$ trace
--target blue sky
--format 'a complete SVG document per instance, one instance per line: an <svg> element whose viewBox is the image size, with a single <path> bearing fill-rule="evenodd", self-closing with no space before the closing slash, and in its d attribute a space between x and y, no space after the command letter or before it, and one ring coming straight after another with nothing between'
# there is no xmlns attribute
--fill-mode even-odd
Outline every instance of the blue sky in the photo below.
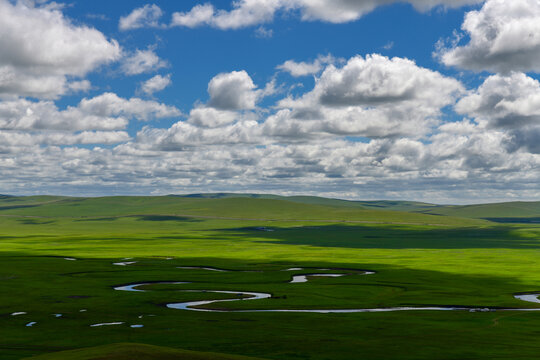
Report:
<svg viewBox="0 0 540 360"><path fill-rule="evenodd" d="M132 194L136 195L205 192L263 192L318 195L357 199L400 199L455 203L538 199L540 171L540 4L535 0L418 0L398 1L348 0L326 1L289 0L191 1L68 1L64 2L0 0L0 76L0 193L21 194L108 195Z"/></svg>

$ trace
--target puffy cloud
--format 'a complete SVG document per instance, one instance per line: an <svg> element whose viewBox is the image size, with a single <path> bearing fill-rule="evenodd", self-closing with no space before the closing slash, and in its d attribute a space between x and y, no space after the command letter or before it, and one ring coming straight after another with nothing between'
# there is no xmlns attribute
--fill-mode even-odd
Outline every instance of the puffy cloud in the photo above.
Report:
<svg viewBox="0 0 540 360"><path fill-rule="evenodd" d="M119 25L119 29L124 31L129 30L146 27L161 27L159 20L163 14L162 10L158 6L154 4L148 4L142 7L134 9L129 15L120 18Z"/></svg>
<svg viewBox="0 0 540 360"><path fill-rule="evenodd" d="M329 64L317 80L314 89L298 98L287 98L280 101L279 106L288 110L277 114L268 120L267 129L272 134L284 134L284 130L288 127L297 134L310 131L377 137L406 135L415 136L422 136L435 124L442 108L453 103L458 95L464 91L459 81L444 76L431 70L419 67L411 60L399 58L390 58L375 54L364 57L358 56L352 58L341 68Z"/></svg>
<svg viewBox="0 0 540 360"><path fill-rule="evenodd" d="M215 10L212 4L200 4L195 6L188 12L183 13L177 12L173 13L172 19L171 26L183 26L192 28L206 24L210 24L213 19Z"/></svg>
<svg viewBox="0 0 540 360"><path fill-rule="evenodd" d="M259 136L260 129L257 122L253 120L245 120L219 127L214 127L202 128L191 123L181 121L176 123L169 129L164 130L160 129L145 128L137 134L138 141L151 147L157 150L172 151L182 151L200 146L210 146L215 147L221 145L248 144L255 144L259 142Z"/></svg>
<svg viewBox="0 0 540 360"><path fill-rule="evenodd" d="M9 130L69 130L73 131L88 130L116 130L125 128L127 124L128 120L123 117L100 116L92 113L82 111L76 107L70 107L66 110L60 111L53 102L47 101L34 102L24 99L19 99L15 100L5 101L0 102L0 129Z"/></svg>
<svg viewBox="0 0 540 360"><path fill-rule="evenodd" d="M168 66L168 63L160 58L155 53L151 47L146 50L137 50L123 60L122 69L125 74L130 75L135 75L150 72Z"/></svg>
<svg viewBox="0 0 540 360"><path fill-rule="evenodd" d="M0 131L0 140L4 146L27 147L37 145L68 145L91 144L102 144L109 145L128 141L130 138L126 131L85 131L77 133L61 132L42 132L34 133L15 131Z"/></svg>
<svg viewBox="0 0 540 360"><path fill-rule="evenodd" d="M527 71L540 72L540 3L536 0L488 0L480 10L467 13L462 28L470 37L469 43L463 46L455 45L449 48L441 47L436 54L444 64L477 71L487 70L494 72Z"/></svg>
<svg viewBox="0 0 540 360"><path fill-rule="evenodd" d="M83 98L75 108L71 106L63 110L59 110L53 102L49 101L32 102L26 99L8 100L0 102L0 129L7 130L58 130L71 131L94 130L117 130L124 129L131 118L144 121L154 118L176 117L181 114L178 109L153 101L148 101L137 98L125 99L119 97L113 93L105 93L90 99Z"/></svg>
<svg viewBox="0 0 540 360"><path fill-rule="evenodd" d="M433 108L439 108L452 102L463 89L461 84L453 78L449 78L429 69L419 67L411 60L396 57L391 59L382 55L374 54L365 57L357 56L350 59L342 68L338 68L333 65L328 66L317 81L314 89L299 99L282 101L282 105L295 107L317 103L323 105L332 107L349 106L372 106L407 102L414 101Z"/></svg>
<svg viewBox="0 0 540 360"><path fill-rule="evenodd" d="M473 117L480 127L506 130L505 135L504 146L510 151L516 151L522 148L536 154L540 153L540 82L522 73L512 73L508 75L493 75L487 78L481 86L459 101L455 106L456 112Z"/></svg>
<svg viewBox="0 0 540 360"><path fill-rule="evenodd" d="M214 108L208 107L198 107L191 110L188 122L196 126L206 128L213 128L222 126L230 124L240 118L239 114L235 112L231 111L223 110L218 110Z"/></svg>
<svg viewBox="0 0 540 360"><path fill-rule="evenodd" d="M14 4L6 0L0 0L0 65L0 96L28 96L53 99L67 92L70 88L67 76L82 77L99 66L119 59L121 51L117 42L113 40L109 41L102 33L95 29L85 26L75 25L68 19L64 17L61 11L50 4L39 7L32 6L30 2L24 2L20 1ZM74 83L71 88L79 86Z"/></svg>
<svg viewBox="0 0 540 360"><path fill-rule="evenodd" d="M293 76L293 77L297 77L316 74L322 70L324 65L329 64L333 64L338 60L331 56L332 55L322 56L320 55L317 59L312 62L297 62L293 60L287 60L282 64L277 66L276 68L283 71L287 72Z"/></svg>
<svg viewBox="0 0 540 360"><path fill-rule="evenodd" d="M299 11L303 20L317 20L335 23L342 23L356 20L379 6L399 2L401 0L360 0L356 1L346 0L241 0L232 2L231 11L217 10L211 4L197 5L187 12L177 12L173 14L171 26L178 26L195 27L205 25L225 30L242 28L270 22L278 11ZM463 5L483 2L483 0L408 0L415 8L421 11L426 11L434 7L441 5L449 7L458 7Z"/></svg>
<svg viewBox="0 0 540 360"><path fill-rule="evenodd" d="M209 25L221 29L236 29L268 22L272 20L275 12L282 6L282 0L241 0L237 2L233 2L233 8L231 11L217 10L211 4L197 5L188 12L177 12L173 14L171 26L178 26L195 27L205 25Z"/></svg>
<svg viewBox="0 0 540 360"><path fill-rule="evenodd" d="M461 114L466 114L475 118L477 122L483 123L487 126L497 128L517 128L527 125L540 125L540 82L522 73L514 73L507 75L493 75L488 77L479 88L473 91L458 102L455 107L456 111Z"/></svg>
<svg viewBox="0 0 540 360"><path fill-rule="evenodd" d="M176 107L170 106L153 101L136 98L127 99L121 98L113 93L105 93L101 95L90 99L83 98L80 102L77 109L84 113L100 116L125 116L134 118L138 120L145 121L153 119L173 117L177 117L182 114Z"/></svg>
<svg viewBox="0 0 540 360"><path fill-rule="evenodd" d="M72 92L85 92L91 89L91 85L90 81L86 80L82 80L80 81L73 81L67 85Z"/></svg>
<svg viewBox="0 0 540 360"><path fill-rule="evenodd" d="M158 75L155 76L142 83L141 87L141 91L149 95L162 90L169 86L172 83L171 78L171 74L169 74L164 76Z"/></svg>
<svg viewBox="0 0 540 360"><path fill-rule="evenodd" d="M481 3L485 0L408 0L404 1L392 0L362 0L358 1L342 0L321 0L317 1L303 0L288 1L292 6L300 8L303 20L320 20L335 23L340 23L354 21L373 10L379 6L400 2L406 2L410 4L420 11L427 11L437 6L454 7L458 7L469 4Z"/></svg>
<svg viewBox="0 0 540 360"><path fill-rule="evenodd" d="M532 125L509 131L510 138L505 141L505 145L508 150L512 152L517 151L522 149L531 153L536 154L540 154L540 125Z"/></svg>
<svg viewBox="0 0 540 360"><path fill-rule="evenodd" d="M251 78L245 70L240 71L235 71L228 73L222 73L217 75L209 81L208 90L210 97L209 105L217 109L224 110L232 110L253 109L260 95L260 91L256 90L257 86L253 82Z"/></svg>

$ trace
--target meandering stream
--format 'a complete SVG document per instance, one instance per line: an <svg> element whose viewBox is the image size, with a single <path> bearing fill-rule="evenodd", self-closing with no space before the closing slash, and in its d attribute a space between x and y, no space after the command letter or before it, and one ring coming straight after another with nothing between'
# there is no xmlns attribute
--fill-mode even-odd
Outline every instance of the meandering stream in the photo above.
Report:
<svg viewBox="0 0 540 360"><path fill-rule="evenodd" d="M461 311L478 312L501 311L540 311L540 308L502 308L455 306L406 306L396 307L374 308L332 309L252 309L246 310L224 309L215 309L201 308L201 306L217 303L239 301L251 301L270 298L273 296L269 293L241 291L217 290L177 290L181 292L226 294L235 295L237 298L225 299L202 300L196 301L170 303L166 305L169 308L182 310L206 312L280 312L303 313L363 313L384 312L407 311ZM189 282L181 282L166 281L162 282L146 282L116 286L113 290L133 292L144 292L148 290L137 289L142 286L156 284L189 284ZM310 277L339 277L351 275L344 273L317 273L311 274L293 275L290 283L304 283L308 281ZM520 294L513 297L526 302L540 303L539 294ZM371 275L376 272L357 270L353 274L360 275ZM204 267L182 267L186 269L200 269L216 271L216 268ZM303 268L290 268L285 271L291 271L304 270ZM320 270L339 270L343 271L343 269L317 269ZM227 271L222 268L217 271Z"/></svg>

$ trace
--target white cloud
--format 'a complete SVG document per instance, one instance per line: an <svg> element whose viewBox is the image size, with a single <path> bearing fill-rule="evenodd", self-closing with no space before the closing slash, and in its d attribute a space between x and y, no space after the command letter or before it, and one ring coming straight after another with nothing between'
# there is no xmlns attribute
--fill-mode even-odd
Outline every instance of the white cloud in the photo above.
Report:
<svg viewBox="0 0 540 360"><path fill-rule="evenodd" d="M512 73L508 75L493 75L487 78L481 86L459 101L455 106L456 112L470 116L483 128L502 130L505 135L504 145L508 151L515 151L525 149L533 153L540 154L540 82L522 73Z"/></svg>
<svg viewBox="0 0 540 360"><path fill-rule="evenodd" d="M112 116L125 116L142 121L147 121L151 119L174 117L178 117L182 114L177 108L156 102L152 100L144 100L137 98L124 99L119 97L113 93L105 93L96 97L89 99L84 98L80 102L77 108L84 113L105 117Z"/></svg>
<svg viewBox="0 0 540 360"><path fill-rule="evenodd" d="M536 0L488 0L480 10L467 13L462 28L470 37L469 43L462 46L455 44L449 48L441 47L436 54L444 64L477 71L487 70L492 72L531 71L540 72L540 3Z"/></svg>
<svg viewBox="0 0 540 360"><path fill-rule="evenodd" d="M171 78L171 74L164 75L166 76L157 75L153 77L142 83L141 87L141 91L149 95L151 95L156 92L158 92L166 88L172 83Z"/></svg>
<svg viewBox="0 0 540 360"><path fill-rule="evenodd" d="M188 12L177 12L173 14L171 26L177 26L196 27L204 25L209 25L221 29L236 29L261 24L272 20L275 12L282 6L282 0L241 0L237 2L233 2L233 8L231 11L217 10L211 4L197 5Z"/></svg>
<svg viewBox="0 0 540 360"><path fill-rule="evenodd" d="M487 78L479 88L472 92L457 103L455 108L458 113L468 115L475 118L476 121L488 127L517 128L527 125L540 125L540 82L522 73L512 73L508 75L493 75Z"/></svg>
<svg viewBox="0 0 540 360"><path fill-rule="evenodd" d="M303 133L326 133L375 137L383 137L405 135L419 137L427 133L431 127L437 123L442 108L453 103L464 90L462 86L457 80L449 78L429 69L418 67L413 61L400 58L390 58L375 54L364 57L358 56L351 58L341 69L333 65L328 65L316 82L314 89L298 98L287 98L280 101L279 106L285 109L269 119L265 126L270 134L286 136L288 130L297 136Z"/></svg>
<svg viewBox="0 0 540 360"><path fill-rule="evenodd" d="M136 75L144 73L152 72L164 67L168 66L168 63L162 59L155 53L153 48L149 48L145 50L138 49L129 56L125 57L122 64L122 70L125 74L130 75Z"/></svg>
<svg viewBox="0 0 540 360"><path fill-rule="evenodd" d="M268 29L262 26L259 26L255 31L255 36L259 38L271 38L273 35L273 31L272 29Z"/></svg>
<svg viewBox="0 0 540 360"><path fill-rule="evenodd" d="M126 131L85 131L77 133L61 132L40 132L34 133L14 131L4 131L0 130L0 141L4 146L23 147L27 147L37 145L65 145L98 144L107 145L116 144L129 141L130 138Z"/></svg>
<svg viewBox="0 0 540 360"><path fill-rule="evenodd" d="M64 17L61 11L53 6L34 7L28 2L19 1L15 5L6 0L0 0L0 69L0 96L28 96L53 99L65 93L70 89L67 76L82 77L102 65L118 60L121 52L118 43L113 40L109 41L103 34L96 29L80 25L75 25L68 19Z"/></svg>
<svg viewBox="0 0 540 360"><path fill-rule="evenodd" d="M403 1L397 0L360 0L356 1L346 0L320 0L316 1L306 0L294 0L285 2L291 5L300 8L303 20L320 20L335 23L341 23L353 21L372 11L377 7L398 2L405 2L410 4L420 11L427 11L437 6L454 7L458 7L469 4L481 3L485 0L407 0Z"/></svg>
<svg viewBox="0 0 540 360"><path fill-rule="evenodd" d="M387 43L382 47L385 50L390 50L394 47L394 43L395 42L391 41Z"/></svg>
<svg viewBox="0 0 540 360"><path fill-rule="evenodd" d="M215 147L221 145L250 144L257 144L260 130L257 122L253 120L245 120L236 122L225 126L202 128L191 123L181 121L174 124L171 128L166 130L146 128L141 131L137 134L137 138L141 143L145 143L158 150L171 151L180 151L205 145Z"/></svg>
<svg viewBox="0 0 540 360"><path fill-rule="evenodd" d="M222 110L218 110L214 108L208 107L199 107L191 110L188 122L198 127L207 128L213 128L222 126L230 124L240 118L239 114L233 111Z"/></svg>
<svg viewBox="0 0 540 360"><path fill-rule="evenodd" d="M86 80L82 80L80 81L73 81L68 84L69 89L73 92L86 92L90 90L92 86L91 85L90 81Z"/></svg>
<svg viewBox="0 0 540 360"><path fill-rule="evenodd" d="M224 30L229 29L237 29L271 22L278 11L290 12L299 10L302 20L309 21L316 20L334 23L342 23L356 20L377 7L403 1L395 0L359 0L355 1L347 0L240 0L232 2L231 11L215 9L212 4L197 5L187 12L179 12L173 13L171 26L196 27L206 25ZM483 2L485 0L407 0L410 4L420 11L426 11L436 6L457 7L465 5Z"/></svg>
<svg viewBox="0 0 540 360"><path fill-rule="evenodd" d="M119 29L124 31L129 30L146 27L161 27L159 20L163 14L162 10L155 4L148 4L142 7L134 9L129 15L120 18L119 25Z"/></svg>
<svg viewBox="0 0 540 360"><path fill-rule="evenodd" d="M172 18L171 26L183 26L191 28L207 24L210 24L213 19L215 11L213 5L209 4L200 4L193 7L189 12L181 13L177 12L173 13Z"/></svg>
<svg viewBox="0 0 540 360"><path fill-rule="evenodd" d="M32 102L26 99L18 99L16 100L8 100L0 102L0 129L7 130L63 130L67 131L94 130L118 130L126 127L128 120L123 117L100 116L89 112L85 112L76 107L70 107L66 110L60 111L53 102L47 101Z"/></svg>
<svg viewBox="0 0 540 360"><path fill-rule="evenodd" d="M287 60L282 64L275 67L280 70L285 71L292 75L293 77L297 77L316 74L322 70L324 65L330 64L334 64L339 59L336 59L330 55L325 56L319 55L317 59L312 62L297 62L293 60Z"/></svg>
<svg viewBox="0 0 540 360"><path fill-rule="evenodd" d="M155 118L176 117L181 114L178 109L153 101L142 100L138 98L124 99L113 93L106 93L90 99L83 98L75 108L71 106L60 111L52 101L42 101L34 102L26 99L8 100L0 102L0 130L54 130L73 131L96 130L117 130L124 129L132 118L143 121Z"/></svg>
<svg viewBox="0 0 540 360"><path fill-rule="evenodd" d="M234 110L251 109L255 108L256 103L260 95L260 91L256 90L257 86L253 82L251 78L246 71L242 70L228 73L221 73L212 78L208 86L208 92L210 96L209 105L217 109L226 110Z"/></svg>

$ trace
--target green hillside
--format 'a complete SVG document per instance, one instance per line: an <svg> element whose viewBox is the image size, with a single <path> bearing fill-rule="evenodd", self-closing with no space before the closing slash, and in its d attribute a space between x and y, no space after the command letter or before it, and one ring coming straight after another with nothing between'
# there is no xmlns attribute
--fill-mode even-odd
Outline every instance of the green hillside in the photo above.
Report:
<svg viewBox="0 0 540 360"><path fill-rule="evenodd" d="M142 344L124 343L113 344L88 348L64 351L27 358L34 360L132 360L153 360L157 359L164 360L255 360L259 358L248 357L224 354L192 351Z"/></svg>
<svg viewBox="0 0 540 360"><path fill-rule="evenodd" d="M412 201L390 200L361 201L359 200L347 200L328 198L313 196L284 196L265 194L247 194L225 193L209 193L207 194L193 194L180 196L187 198L216 199L239 198L267 199L282 200L304 204L352 208L367 210L401 211L469 218L487 219L504 222L506 218L513 219L519 221L521 217L526 222L530 222L540 216L540 202L512 202L466 205L462 206L452 205L441 205Z"/></svg>
<svg viewBox="0 0 540 360"><path fill-rule="evenodd" d="M71 218L92 217L111 217L145 215L232 218L250 220L262 219L267 220L310 220L397 223L430 224L450 225L454 224L467 225L475 225L482 224L482 220L461 219L448 216L443 217L435 215L410 212L349 206L336 206L343 201L327 199L331 205L324 205L286 200L246 197L224 197L220 198L204 197L186 197L162 196L160 197L116 197L82 198L42 197L18 198L12 202L0 201L0 215L19 216L52 217L67 217Z"/></svg>
<svg viewBox="0 0 540 360"><path fill-rule="evenodd" d="M499 222L540 222L540 202L508 202L504 203L484 204L460 206L440 206L424 211L426 213L439 215L461 217L483 219Z"/></svg>
<svg viewBox="0 0 540 360"><path fill-rule="evenodd" d="M246 198L284 200L298 203L318 205L345 207L368 209L373 209L399 211L414 211L425 210L430 208L440 206L433 204L410 201L399 201L385 200L369 201L347 200L314 196L283 196L267 194L249 194L227 193L209 193L205 194L199 194L179 195L180 197L191 198L221 199L228 198L235 198L239 197Z"/></svg>

